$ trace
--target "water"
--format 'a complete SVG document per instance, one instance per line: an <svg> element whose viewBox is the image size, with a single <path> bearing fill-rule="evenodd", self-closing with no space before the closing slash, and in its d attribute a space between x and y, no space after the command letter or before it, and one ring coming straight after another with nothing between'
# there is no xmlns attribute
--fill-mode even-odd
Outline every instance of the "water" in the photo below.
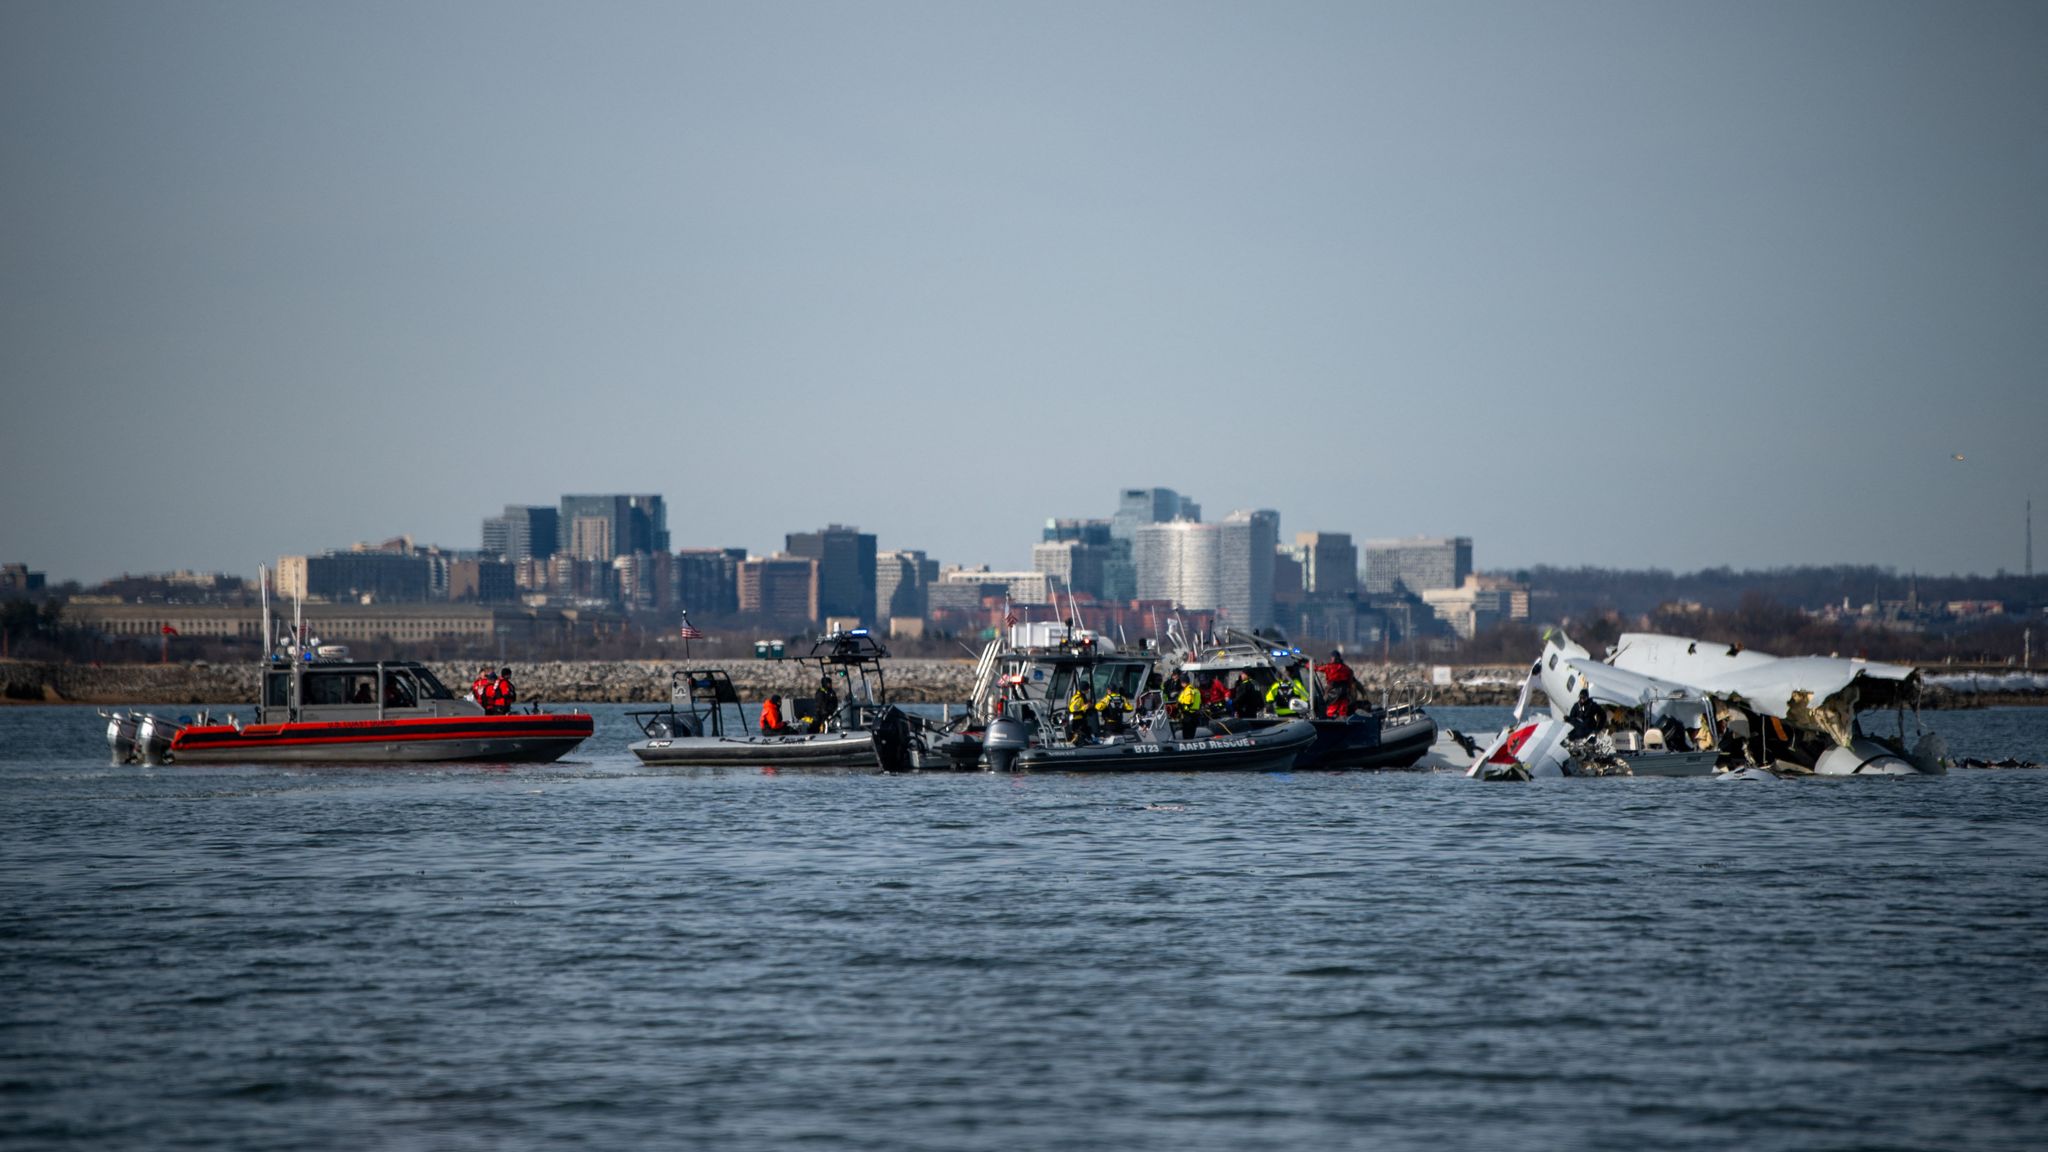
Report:
<svg viewBox="0 0 2048 1152"><path fill-rule="evenodd" d="M509 769L110 768L88 709L0 709L0 1145L92 1149L628 1148L1071 1149L2038 1149L2048 1137L2048 774L2026 771L1773 783L1610 779L1499 786L1418 774L1077 777L775 775L646 770L626 755L623 709L600 709L599 735L574 763ZM1958 755L2048 757L2048 710L1935 715ZM1445 722L1482 730L1496 712L1446 710Z"/></svg>

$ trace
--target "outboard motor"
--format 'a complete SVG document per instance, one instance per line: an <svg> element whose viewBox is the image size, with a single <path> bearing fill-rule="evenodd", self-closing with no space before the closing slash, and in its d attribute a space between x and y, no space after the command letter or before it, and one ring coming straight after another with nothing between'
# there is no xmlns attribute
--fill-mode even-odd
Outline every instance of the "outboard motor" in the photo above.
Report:
<svg viewBox="0 0 2048 1152"><path fill-rule="evenodd" d="M137 757L140 763L149 766L161 765L168 762L171 740L180 726L174 722L152 715L145 715L137 722L135 744Z"/></svg>
<svg viewBox="0 0 2048 1152"><path fill-rule="evenodd" d="M136 743L137 715L131 711L104 713L108 720L106 735L110 750L110 761L113 766L125 765L134 761L136 757Z"/></svg>
<svg viewBox="0 0 2048 1152"><path fill-rule="evenodd" d="M1029 730L1023 722L1007 714L996 716L990 723L982 743L990 771L1007 772L1012 770L1017 756L1029 744Z"/></svg>
<svg viewBox="0 0 2048 1152"><path fill-rule="evenodd" d="M912 756L912 726L909 718L896 706L890 704L875 720L871 728L871 738L882 771L892 773L909 772L914 766Z"/></svg>

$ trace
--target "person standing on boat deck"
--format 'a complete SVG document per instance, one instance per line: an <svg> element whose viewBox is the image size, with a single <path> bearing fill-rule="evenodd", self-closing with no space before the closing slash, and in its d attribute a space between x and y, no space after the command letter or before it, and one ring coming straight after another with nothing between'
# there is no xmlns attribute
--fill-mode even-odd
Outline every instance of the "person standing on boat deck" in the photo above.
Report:
<svg viewBox="0 0 2048 1152"><path fill-rule="evenodd" d="M1182 684L1178 698L1181 738L1185 740L1194 738L1197 726L1203 717L1202 692L1190 678Z"/></svg>
<svg viewBox="0 0 2048 1152"><path fill-rule="evenodd" d="M1343 659L1341 652L1332 650L1328 663L1317 667L1314 672L1322 678L1328 694L1324 713L1326 718L1343 718L1351 716L1354 710L1353 691L1356 681L1353 673Z"/></svg>
<svg viewBox="0 0 2048 1152"><path fill-rule="evenodd" d="M839 705L838 696L832 682L831 675L828 673L821 676L817 692L817 703L816 716L819 730L838 713Z"/></svg>
<svg viewBox="0 0 2048 1152"><path fill-rule="evenodd" d="M1071 695L1068 704L1067 735L1070 741L1078 742L1089 734L1094 705L1087 684L1079 684Z"/></svg>
<svg viewBox="0 0 2048 1152"><path fill-rule="evenodd" d="M511 679L511 669L507 667L501 669L497 678L493 680L487 693L486 713L494 715L508 715L517 701L517 693Z"/></svg>
<svg viewBox="0 0 2048 1152"><path fill-rule="evenodd" d="M1241 672L1230 698L1230 704L1232 715L1240 719L1249 719L1258 716L1264 702L1264 697L1248 672Z"/></svg>
<svg viewBox="0 0 2048 1152"><path fill-rule="evenodd" d="M781 696L772 694L762 706L759 723L760 730L763 735L778 735L789 731L781 718Z"/></svg>
<svg viewBox="0 0 2048 1152"><path fill-rule="evenodd" d="M1221 715L1227 708L1229 697L1229 689L1226 683L1226 672L1211 673L1203 689L1203 702L1205 711L1212 715Z"/></svg>
<svg viewBox="0 0 2048 1152"><path fill-rule="evenodd" d="M489 667L480 670L472 684L472 698L479 707L487 707L490 688L495 677Z"/></svg>
<svg viewBox="0 0 2048 1152"><path fill-rule="evenodd" d="M1101 727L1107 732L1121 732L1124 728L1126 717L1135 711L1134 706L1123 694L1112 688L1095 706Z"/></svg>
<svg viewBox="0 0 2048 1152"><path fill-rule="evenodd" d="M1578 699L1565 718L1571 726L1568 735L1569 739L1578 740L1594 734L1604 729L1606 716L1603 709L1592 701L1587 689L1581 688Z"/></svg>

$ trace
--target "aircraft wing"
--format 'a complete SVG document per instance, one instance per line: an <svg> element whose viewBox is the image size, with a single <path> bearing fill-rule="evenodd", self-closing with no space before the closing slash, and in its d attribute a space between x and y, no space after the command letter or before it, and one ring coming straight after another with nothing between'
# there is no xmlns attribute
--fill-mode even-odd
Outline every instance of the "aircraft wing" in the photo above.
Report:
<svg viewBox="0 0 2048 1152"><path fill-rule="evenodd" d="M1854 683L1859 707L1882 707L1910 697L1918 682L1918 671L1908 666L1835 657L1806 656L1781 658L1760 652L1732 649L1728 644L1671 636L1632 633L1623 635L1617 644L1612 667L1645 675L1655 674L1714 696L1739 696L1751 709L1785 720L1803 693L1805 708L1825 704Z"/></svg>
<svg viewBox="0 0 2048 1152"><path fill-rule="evenodd" d="M1685 699L1700 699L1703 694L1699 689L1601 663L1589 657L1567 658L1564 663L1578 673L1581 683L1595 702L1602 705L1637 708L1662 700Z"/></svg>

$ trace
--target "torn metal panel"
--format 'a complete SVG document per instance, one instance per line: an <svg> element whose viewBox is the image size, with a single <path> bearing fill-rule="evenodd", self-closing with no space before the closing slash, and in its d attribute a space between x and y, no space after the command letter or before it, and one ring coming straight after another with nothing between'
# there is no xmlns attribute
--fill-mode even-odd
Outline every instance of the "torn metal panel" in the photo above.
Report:
<svg viewBox="0 0 2048 1152"><path fill-rule="evenodd" d="M1630 632L1621 637L1609 662L1614 667L1695 687L1711 695L1737 700L1752 710L1802 727L1824 731L1839 743L1847 743L1855 711L1909 704L1917 695L1920 674L1912 667L1865 660L1810 656L1784 658L1694 638Z"/></svg>

